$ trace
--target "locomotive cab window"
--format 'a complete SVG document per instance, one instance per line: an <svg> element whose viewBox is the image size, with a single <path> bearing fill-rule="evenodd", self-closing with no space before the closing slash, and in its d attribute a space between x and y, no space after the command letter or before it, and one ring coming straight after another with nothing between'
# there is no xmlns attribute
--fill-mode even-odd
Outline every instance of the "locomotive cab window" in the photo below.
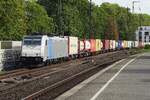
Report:
<svg viewBox="0 0 150 100"><path fill-rule="evenodd" d="M25 37L24 40L24 45L41 45L41 43L42 37Z"/></svg>

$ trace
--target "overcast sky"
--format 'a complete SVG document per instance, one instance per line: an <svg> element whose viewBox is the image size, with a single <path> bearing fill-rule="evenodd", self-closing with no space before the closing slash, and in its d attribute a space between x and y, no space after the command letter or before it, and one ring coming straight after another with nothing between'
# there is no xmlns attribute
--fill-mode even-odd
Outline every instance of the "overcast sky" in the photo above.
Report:
<svg viewBox="0 0 150 100"><path fill-rule="evenodd" d="M132 8L132 1L136 1L134 0L92 0L95 4L100 5L101 5L102 2L105 2L116 3L120 5L125 7L129 7ZM140 12L139 7L141 8L141 12L144 13L150 14L150 0L139 0L140 2L141 3L136 3L135 6L135 12L139 12L138 13Z"/></svg>

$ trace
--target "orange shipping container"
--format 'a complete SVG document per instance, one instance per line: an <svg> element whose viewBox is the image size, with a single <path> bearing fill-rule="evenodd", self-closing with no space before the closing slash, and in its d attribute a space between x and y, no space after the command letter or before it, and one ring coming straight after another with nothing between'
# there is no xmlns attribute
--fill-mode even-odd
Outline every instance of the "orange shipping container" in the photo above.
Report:
<svg viewBox="0 0 150 100"><path fill-rule="evenodd" d="M96 40L94 39L90 39L91 47L91 52L96 52Z"/></svg>

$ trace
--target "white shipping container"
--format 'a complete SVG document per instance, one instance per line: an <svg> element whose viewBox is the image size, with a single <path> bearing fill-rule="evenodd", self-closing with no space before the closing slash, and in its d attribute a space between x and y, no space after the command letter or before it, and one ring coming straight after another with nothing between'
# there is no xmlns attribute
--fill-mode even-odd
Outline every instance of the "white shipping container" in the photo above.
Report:
<svg viewBox="0 0 150 100"><path fill-rule="evenodd" d="M84 49L84 41L80 41L79 43L80 47L80 51L83 51Z"/></svg>
<svg viewBox="0 0 150 100"><path fill-rule="evenodd" d="M132 48L132 41L129 41L129 48Z"/></svg>
<svg viewBox="0 0 150 100"><path fill-rule="evenodd" d="M78 54L78 46L79 48L78 43L78 37L73 37L69 36L68 39L69 52L69 56L70 55Z"/></svg>
<svg viewBox="0 0 150 100"><path fill-rule="evenodd" d="M103 46L103 43L101 39L100 42L101 45L100 46L102 51Z"/></svg>
<svg viewBox="0 0 150 100"><path fill-rule="evenodd" d="M115 47L118 48L118 41L115 41Z"/></svg>
<svg viewBox="0 0 150 100"><path fill-rule="evenodd" d="M4 50L1 50L0 48L0 70L4 69L3 68L3 63L2 65L3 57Z"/></svg>
<svg viewBox="0 0 150 100"><path fill-rule="evenodd" d="M134 41L131 41L131 48L135 47L134 46Z"/></svg>
<svg viewBox="0 0 150 100"><path fill-rule="evenodd" d="M117 48L116 47L116 42L117 41L113 40L113 49Z"/></svg>
<svg viewBox="0 0 150 100"><path fill-rule="evenodd" d="M127 48L130 48L130 41L127 41Z"/></svg>
<svg viewBox="0 0 150 100"><path fill-rule="evenodd" d="M110 49L113 49L113 40L110 40Z"/></svg>
<svg viewBox="0 0 150 100"><path fill-rule="evenodd" d="M123 40L122 43L122 47L125 48L125 45Z"/></svg>
<svg viewBox="0 0 150 100"><path fill-rule="evenodd" d="M138 45L138 41L135 41L135 47L138 47L139 43Z"/></svg>
<svg viewBox="0 0 150 100"><path fill-rule="evenodd" d="M90 50L91 46L90 41L86 40L85 41L85 50Z"/></svg>

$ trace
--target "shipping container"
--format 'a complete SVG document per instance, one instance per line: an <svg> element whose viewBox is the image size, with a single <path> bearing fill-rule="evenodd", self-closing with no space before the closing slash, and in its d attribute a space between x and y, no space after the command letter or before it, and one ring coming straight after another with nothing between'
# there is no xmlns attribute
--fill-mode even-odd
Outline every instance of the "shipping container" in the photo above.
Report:
<svg viewBox="0 0 150 100"><path fill-rule="evenodd" d="M80 52L84 51L85 45L84 41L79 41L79 52Z"/></svg>
<svg viewBox="0 0 150 100"><path fill-rule="evenodd" d="M144 46L144 42L139 42L139 46L137 47L143 48Z"/></svg>
<svg viewBox="0 0 150 100"><path fill-rule="evenodd" d="M123 42L121 41L123 40L118 40L118 49L122 49L124 46Z"/></svg>
<svg viewBox="0 0 150 100"><path fill-rule="evenodd" d="M117 41L113 40L113 50L117 49L116 48L116 42Z"/></svg>
<svg viewBox="0 0 150 100"><path fill-rule="evenodd" d="M113 48L113 40L110 40L110 45L109 43L110 46L111 51Z"/></svg>
<svg viewBox="0 0 150 100"><path fill-rule="evenodd" d="M127 48L130 48L130 41L127 41Z"/></svg>
<svg viewBox="0 0 150 100"><path fill-rule="evenodd" d="M132 41L128 41L128 48L132 48Z"/></svg>
<svg viewBox="0 0 150 100"><path fill-rule="evenodd" d="M48 59L55 59L64 57L68 57L68 42L67 38L53 37L49 37L48 42Z"/></svg>
<svg viewBox="0 0 150 100"><path fill-rule="evenodd" d="M115 41L115 48L118 49L118 43L119 45L118 41Z"/></svg>
<svg viewBox="0 0 150 100"><path fill-rule="evenodd" d="M96 40L94 39L90 39L91 48L90 51L92 52L96 52Z"/></svg>
<svg viewBox="0 0 150 100"><path fill-rule="evenodd" d="M128 43L125 39L123 42L123 48L125 48L123 49L128 48Z"/></svg>
<svg viewBox="0 0 150 100"><path fill-rule="evenodd" d="M100 40L101 46L100 44L101 50L102 50L104 46L102 40Z"/></svg>
<svg viewBox="0 0 150 100"><path fill-rule="evenodd" d="M70 55L74 55L78 54L78 49L79 51L78 46L79 48L78 41L78 37L76 37L68 36L68 54Z"/></svg>
<svg viewBox="0 0 150 100"><path fill-rule="evenodd" d="M138 48L139 44L139 42L137 41L135 41L135 47Z"/></svg>
<svg viewBox="0 0 150 100"><path fill-rule="evenodd" d="M85 41L85 49L86 51L90 51L91 47L91 44L89 40L85 40L84 43Z"/></svg>
<svg viewBox="0 0 150 100"><path fill-rule="evenodd" d="M110 44L109 40L103 40L103 46L104 50L109 50L110 46Z"/></svg>
<svg viewBox="0 0 150 100"><path fill-rule="evenodd" d="M135 46L135 45L134 41L131 41L131 48L134 48Z"/></svg>
<svg viewBox="0 0 150 100"><path fill-rule="evenodd" d="M0 72L3 68L3 60L4 50L1 50L0 48Z"/></svg>
<svg viewBox="0 0 150 100"><path fill-rule="evenodd" d="M101 40L100 39L96 39L96 51L100 51L101 49Z"/></svg>

